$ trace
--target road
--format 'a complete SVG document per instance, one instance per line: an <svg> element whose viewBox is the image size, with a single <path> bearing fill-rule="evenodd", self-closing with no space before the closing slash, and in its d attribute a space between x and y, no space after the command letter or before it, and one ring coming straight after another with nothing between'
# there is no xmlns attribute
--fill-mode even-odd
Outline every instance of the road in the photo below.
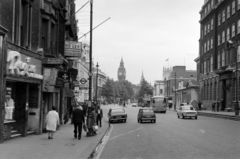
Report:
<svg viewBox="0 0 240 159"><path fill-rule="evenodd" d="M159 113L155 114L157 118L156 123L137 123L137 116L138 108L128 105L125 109L128 115L127 123L112 123L112 130L108 140L102 152L99 156L100 159L240 159L240 125L239 121L235 121L199 116L197 120L193 119L178 119L175 112L169 111L165 114ZM105 117L110 107L114 107L117 105L111 105L107 106L102 106Z"/></svg>

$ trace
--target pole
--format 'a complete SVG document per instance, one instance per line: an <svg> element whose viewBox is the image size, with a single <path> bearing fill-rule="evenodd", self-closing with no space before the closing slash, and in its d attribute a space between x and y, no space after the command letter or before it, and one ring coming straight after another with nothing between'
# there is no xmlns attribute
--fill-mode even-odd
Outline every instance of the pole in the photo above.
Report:
<svg viewBox="0 0 240 159"><path fill-rule="evenodd" d="M238 98L238 50L237 50L236 55L236 100L235 111L235 115L238 116L239 114ZM237 48L238 49L238 47L240 47L239 45Z"/></svg>
<svg viewBox="0 0 240 159"><path fill-rule="evenodd" d="M96 103L98 98L97 96L98 94L98 66L99 68L98 62L96 66L97 68L96 81L96 93L95 91L96 95L95 94L96 97Z"/></svg>
<svg viewBox="0 0 240 159"><path fill-rule="evenodd" d="M175 101L173 102L175 102L174 106L174 110L176 110L176 71L175 73Z"/></svg>
<svg viewBox="0 0 240 159"><path fill-rule="evenodd" d="M92 10L93 6L93 2L94 1L90 0L90 45L89 56L90 60L89 67L89 76L90 74L89 79L89 101L92 101L92 15L93 11Z"/></svg>

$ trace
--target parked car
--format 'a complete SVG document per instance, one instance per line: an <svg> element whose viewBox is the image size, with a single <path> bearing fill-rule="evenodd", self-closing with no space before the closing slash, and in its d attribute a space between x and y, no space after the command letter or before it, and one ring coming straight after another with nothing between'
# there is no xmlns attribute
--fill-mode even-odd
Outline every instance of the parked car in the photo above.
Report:
<svg viewBox="0 0 240 159"><path fill-rule="evenodd" d="M110 108L109 111L108 115L109 123L113 122L114 121L119 121L126 122L127 120L127 114L125 110L126 109L124 109L121 107L116 107L114 108Z"/></svg>
<svg viewBox="0 0 240 159"><path fill-rule="evenodd" d="M192 118L192 117L196 119L197 119L197 115L198 117L197 112L195 109L192 105L183 105L185 106L180 106L177 110L177 114L178 118L182 117L183 119L187 117Z"/></svg>
<svg viewBox="0 0 240 159"><path fill-rule="evenodd" d="M132 107L137 107L137 103L132 103Z"/></svg>
<svg viewBox="0 0 240 159"><path fill-rule="evenodd" d="M156 116L153 109L151 108L140 108L138 114L137 121L141 123L143 122L141 121L147 121L154 122L155 124L156 120Z"/></svg>

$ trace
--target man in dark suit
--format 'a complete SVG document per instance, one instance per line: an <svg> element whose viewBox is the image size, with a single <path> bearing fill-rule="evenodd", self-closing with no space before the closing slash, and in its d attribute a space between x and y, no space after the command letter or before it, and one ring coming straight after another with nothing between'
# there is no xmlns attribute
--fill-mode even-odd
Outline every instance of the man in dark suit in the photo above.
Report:
<svg viewBox="0 0 240 159"><path fill-rule="evenodd" d="M81 106L77 105L76 109L75 109L72 114L73 118L72 116L74 127L74 136L76 139L78 135L78 140L82 139L81 138L82 130L82 122L83 124L85 120L84 117L83 111Z"/></svg>
<svg viewBox="0 0 240 159"><path fill-rule="evenodd" d="M102 126L102 123L101 121L103 116L103 112L102 112L102 109L101 109L99 104L96 111L96 114L97 114L97 125L99 125L101 127ZM100 125L99 124L100 124Z"/></svg>

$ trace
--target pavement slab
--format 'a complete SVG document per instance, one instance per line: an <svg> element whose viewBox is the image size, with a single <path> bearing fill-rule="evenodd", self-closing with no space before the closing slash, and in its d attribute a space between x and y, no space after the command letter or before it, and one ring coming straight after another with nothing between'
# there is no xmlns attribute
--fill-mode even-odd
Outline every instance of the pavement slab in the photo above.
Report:
<svg viewBox="0 0 240 159"><path fill-rule="evenodd" d="M5 159L86 159L91 153L97 145L109 127L108 121L104 117L102 120L102 127L99 127L98 132L97 130L98 135L90 137L86 137L86 132L82 131L82 137L80 141L74 138L73 130L74 128L73 124L68 123L61 126L59 130L54 134L53 139L48 139L48 134L44 133L40 135L29 135L25 137L21 137L15 138L5 141L0 146L0 158Z"/></svg>

